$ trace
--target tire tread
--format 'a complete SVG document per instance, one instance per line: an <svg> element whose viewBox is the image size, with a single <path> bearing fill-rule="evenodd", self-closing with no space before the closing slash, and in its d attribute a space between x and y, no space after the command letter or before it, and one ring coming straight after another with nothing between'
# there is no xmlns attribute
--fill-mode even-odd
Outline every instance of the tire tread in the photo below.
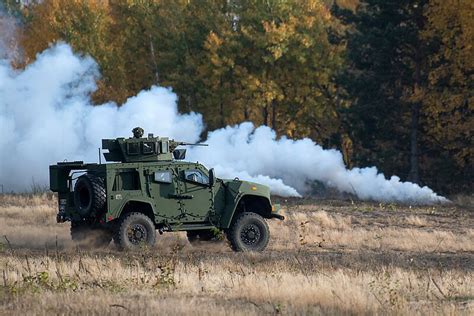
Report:
<svg viewBox="0 0 474 316"><path fill-rule="evenodd" d="M153 222L149 217L144 214L140 212L130 212L125 215L120 221L116 230L115 229L113 240L115 245L117 245L120 250L125 250L128 248L124 246L126 245L125 241L121 238L123 237L121 233L126 227L127 223L127 220L132 217L146 218L146 219L150 221L150 224L154 226ZM155 237L156 239L156 234L154 231Z"/></svg>
<svg viewBox="0 0 474 316"><path fill-rule="evenodd" d="M237 241L236 235L236 231L239 227L241 222L248 218L256 218L262 221L266 230L268 234L264 244L259 251L263 251L268 244L269 240L269 229L268 225L262 216L256 213L252 212L242 212L234 219L229 229L227 236L233 251L245 251L245 249L241 249Z"/></svg>

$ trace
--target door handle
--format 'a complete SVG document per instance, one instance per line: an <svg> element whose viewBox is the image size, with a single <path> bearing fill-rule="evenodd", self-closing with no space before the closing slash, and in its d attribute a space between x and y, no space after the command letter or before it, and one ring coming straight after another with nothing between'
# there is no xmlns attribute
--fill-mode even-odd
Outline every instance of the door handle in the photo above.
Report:
<svg viewBox="0 0 474 316"><path fill-rule="evenodd" d="M183 195L173 194L169 194L168 196L169 198L178 199L192 199L193 197L193 195Z"/></svg>

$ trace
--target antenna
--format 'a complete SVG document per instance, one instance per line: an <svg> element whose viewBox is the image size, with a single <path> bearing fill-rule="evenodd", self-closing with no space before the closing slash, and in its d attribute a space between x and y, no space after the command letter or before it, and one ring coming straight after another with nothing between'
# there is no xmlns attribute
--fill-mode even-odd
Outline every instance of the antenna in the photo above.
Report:
<svg viewBox="0 0 474 316"><path fill-rule="evenodd" d="M101 148L100 147L98 148L99 154L99 164L101 164Z"/></svg>

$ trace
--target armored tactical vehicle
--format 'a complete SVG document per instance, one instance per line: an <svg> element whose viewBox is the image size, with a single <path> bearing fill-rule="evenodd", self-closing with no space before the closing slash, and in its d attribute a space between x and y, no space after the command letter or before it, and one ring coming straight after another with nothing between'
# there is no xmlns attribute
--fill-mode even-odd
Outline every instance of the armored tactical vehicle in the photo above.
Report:
<svg viewBox="0 0 474 316"><path fill-rule="evenodd" d="M217 232L223 232L229 241L232 249L236 251L263 251L269 242L269 229L265 219L285 219L277 213L279 207L271 204L269 187L237 179L229 180L216 178L213 169L209 170L200 163L183 161L187 150L176 147L192 144L171 140L166 137L155 137L152 133L143 138L143 129L135 127L132 138L102 139L105 160L109 163L60 162L49 167L50 177L50 189L58 194L57 222L71 222L71 238L79 242L88 240L97 246L106 246L113 240L121 250L135 250L152 246L155 242L156 232L186 231L190 242L212 240Z"/></svg>

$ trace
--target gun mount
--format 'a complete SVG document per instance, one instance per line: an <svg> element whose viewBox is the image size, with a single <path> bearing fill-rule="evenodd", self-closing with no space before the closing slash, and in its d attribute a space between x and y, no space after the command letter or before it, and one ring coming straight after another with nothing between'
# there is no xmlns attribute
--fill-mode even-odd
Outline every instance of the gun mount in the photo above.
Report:
<svg viewBox="0 0 474 316"><path fill-rule="evenodd" d="M107 162L120 162L124 163L129 162L142 162L165 161L170 161L174 159L179 160L185 159L186 149L177 149L178 146L209 146L206 144L190 143L172 140L167 137L159 137L149 133L147 137L143 137L143 129L137 127L132 130L134 137L129 138L103 139L102 142L102 149L109 151L103 154Z"/></svg>

